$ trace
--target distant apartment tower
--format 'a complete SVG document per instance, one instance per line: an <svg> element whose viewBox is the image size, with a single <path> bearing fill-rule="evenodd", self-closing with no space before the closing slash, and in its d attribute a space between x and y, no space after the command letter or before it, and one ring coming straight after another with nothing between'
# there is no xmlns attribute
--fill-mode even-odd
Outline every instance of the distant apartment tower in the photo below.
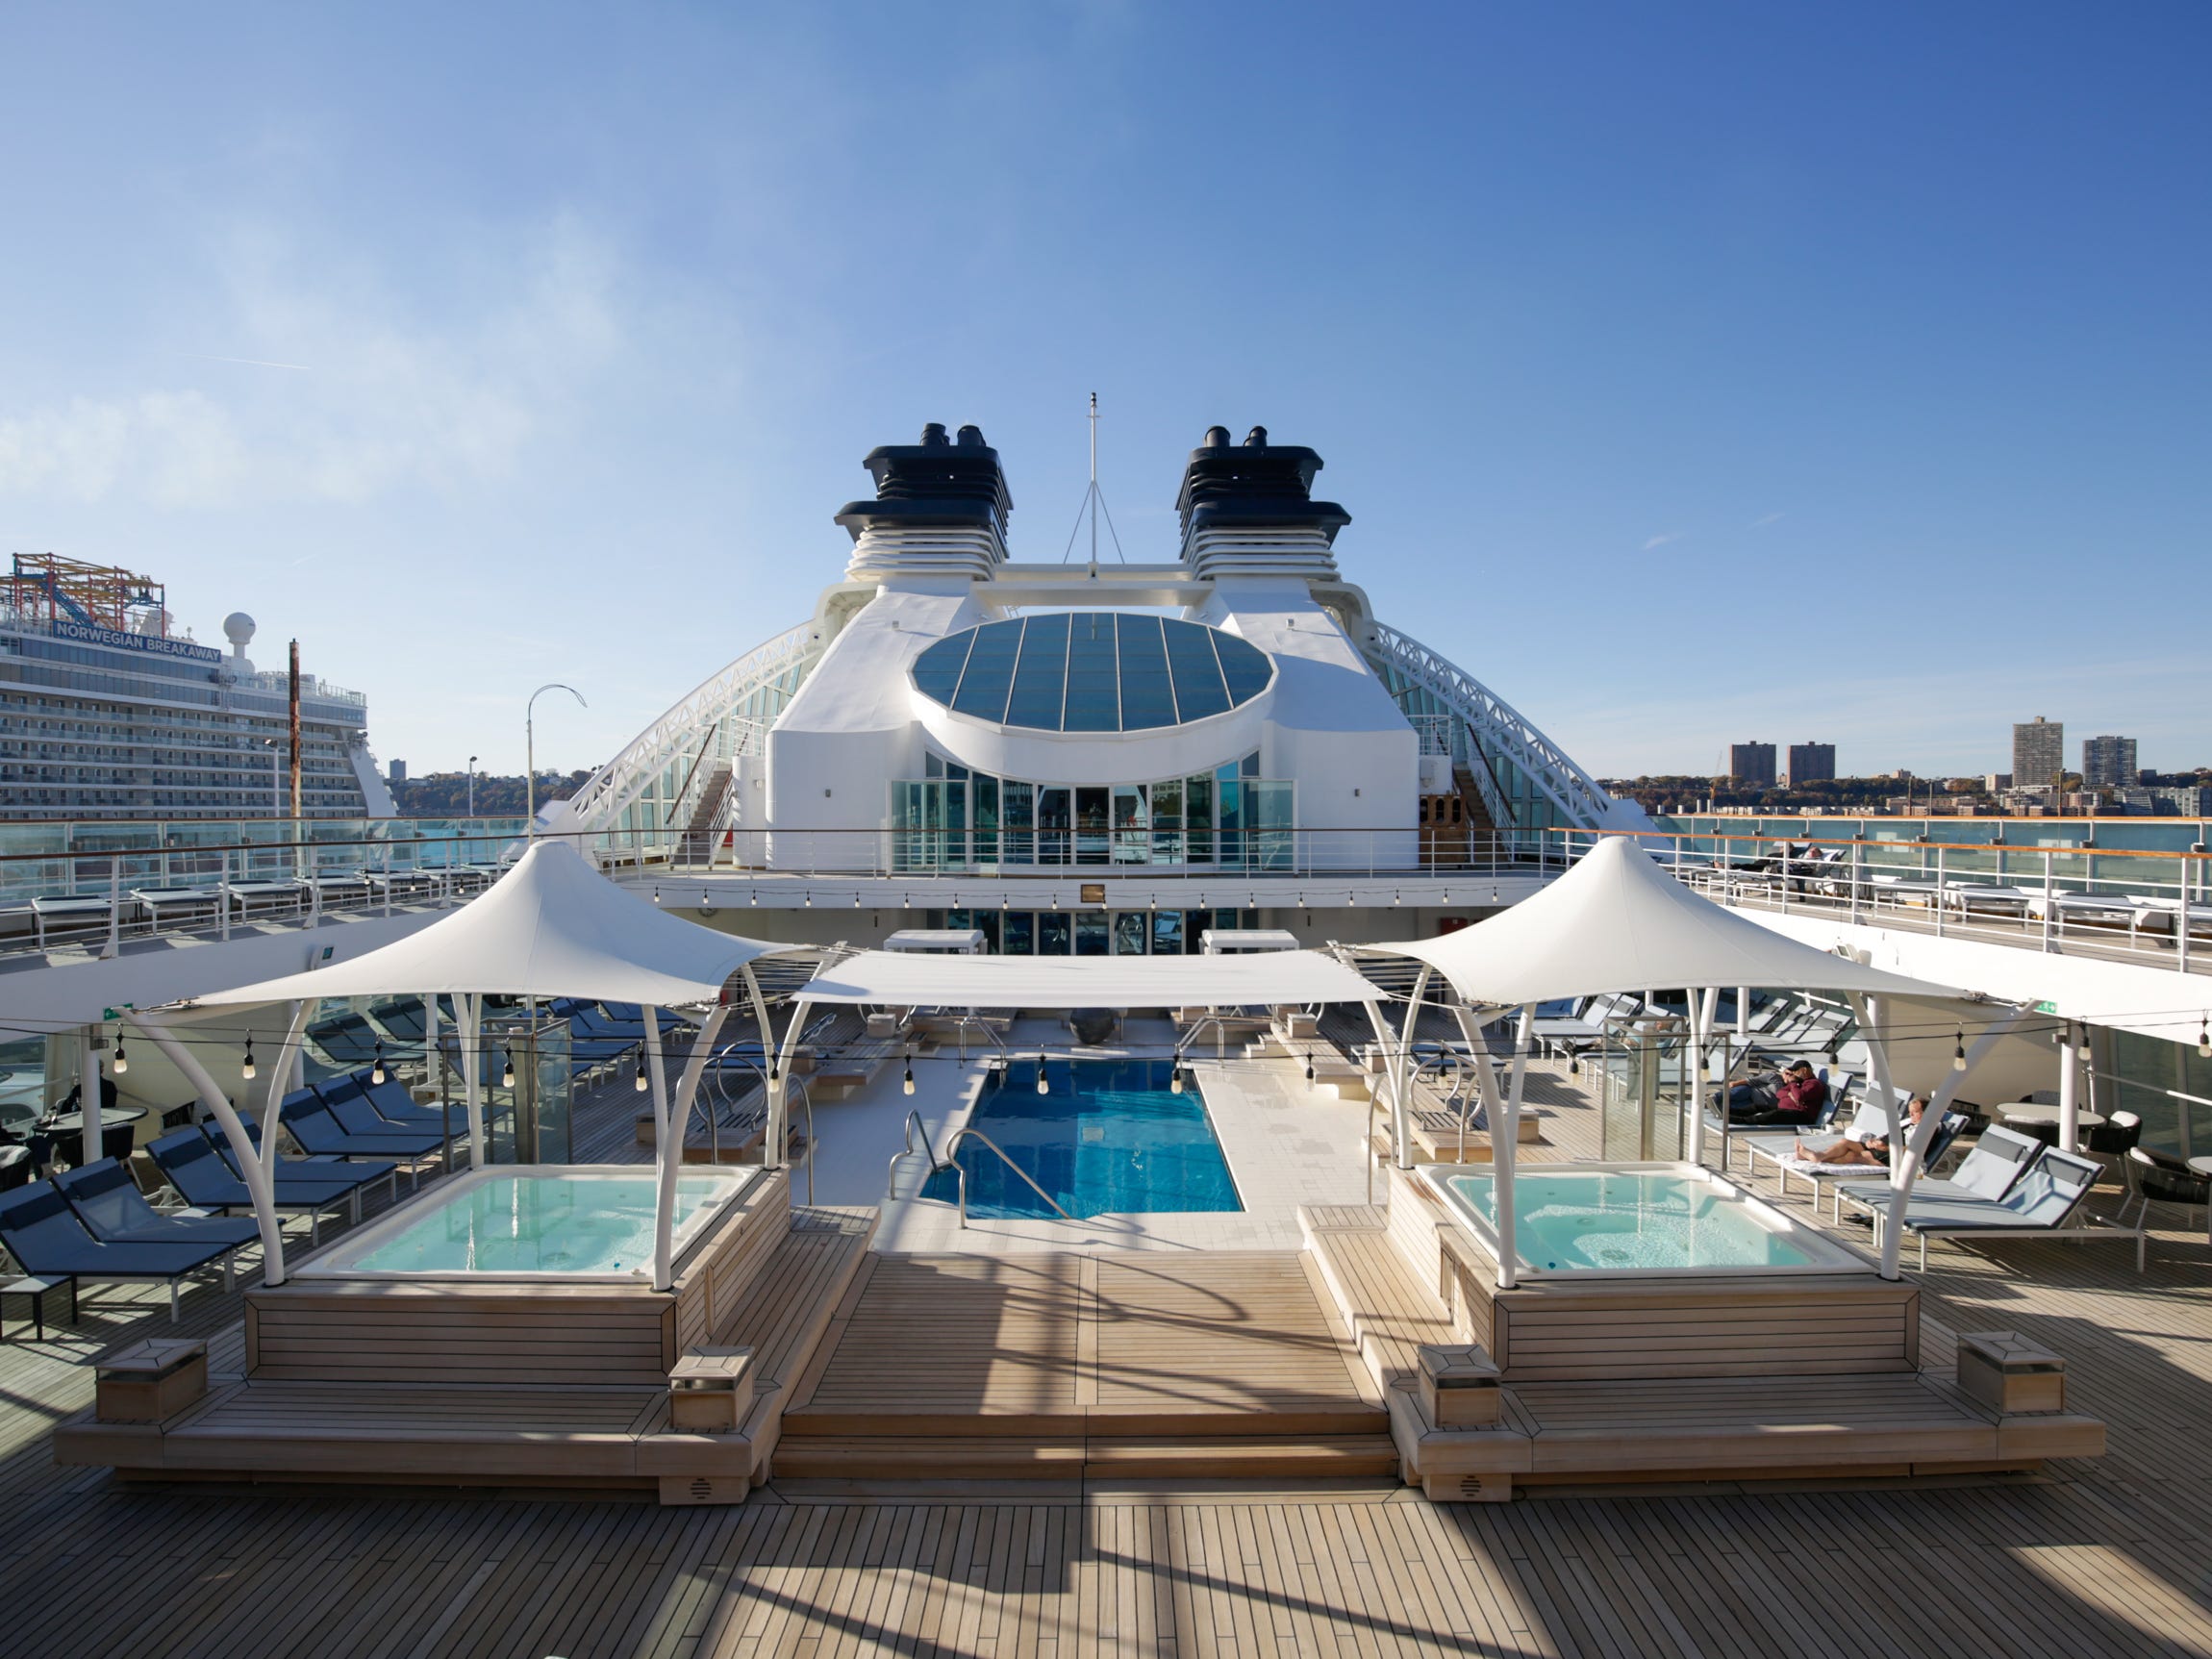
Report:
<svg viewBox="0 0 2212 1659"><path fill-rule="evenodd" d="M1749 787L1770 788L1776 782L1775 746L1772 742L1751 742L1731 744L1728 774L1734 783Z"/></svg>
<svg viewBox="0 0 2212 1659"><path fill-rule="evenodd" d="M2048 787L2053 785L2064 768L2064 722L2051 722L2040 716L2032 723L2016 723L2013 728L2012 772L2016 788Z"/></svg>
<svg viewBox="0 0 2212 1659"><path fill-rule="evenodd" d="M1793 789L1811 782L1834 780L1836 776L1834 744L1810 742L1790 745L1787 752L1787 767L1786 782Z"/></svg>
<svg viewBox="0 0 2212 1659"><path fill-rule="evenodd" d="M2137 740L2105 734L2085 740L2082 746L2082 781L2084 789L2115 789L2135 787L2138 783Z"/></svg>
<svg viewBox="0 0 2212 1659"><path fill-rule="evenodd" d="M408 769L406 761L395 759L389 764L388 772L388 781L392 784L406 783L408 776Z"/></svg>

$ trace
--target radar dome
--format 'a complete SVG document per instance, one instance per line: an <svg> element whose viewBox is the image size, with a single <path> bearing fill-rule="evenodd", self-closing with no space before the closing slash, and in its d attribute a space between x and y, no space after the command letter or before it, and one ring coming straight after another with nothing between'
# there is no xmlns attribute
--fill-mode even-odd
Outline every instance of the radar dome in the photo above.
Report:
<svg viewBox="0 0 2212 1659"><path fill-rule="evenodd" d="M256 630L256 622L249 615L242 612L230 613L224 619L222 625L225 636L232 644L242 649L254 637Z"/></svg>

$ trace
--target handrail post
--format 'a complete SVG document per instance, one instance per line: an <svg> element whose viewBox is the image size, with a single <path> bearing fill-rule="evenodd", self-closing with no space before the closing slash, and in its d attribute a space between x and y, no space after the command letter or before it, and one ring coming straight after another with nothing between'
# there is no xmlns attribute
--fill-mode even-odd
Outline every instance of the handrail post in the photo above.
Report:
<svg viewBox="0 0 2212 1659"><path fill-rule="evenodd" d="M102 960L115 959L119 954L120 923L120 854L111 854L111 860L109 937L102 953ZM85 1097L90 1098L93 1092L88 1091Z"/></svg>
<svg viewBox="0 0 2212 1659"><path fill-rule="evenodd" d="M2053 918L2058 907L2058 897L2054 883L2054 868L2052 853L2047 846L2043 853L2043 884L2046 894L2041 933L2041 949L2048 954L2052 948Z"/></svg>
<svg viewBox="0 0 2212 1659"><path fill-rule="evenodd" d="M2185 853L2179 857L2180 878L2179 905L2176 916L2176 962L2178 970L2184 973L2190 970L2191 890L2189 856Z"/></svg>
<svg viewBox="0 0 2212 1659"><path fill-rule="evenodd" d="M1946 890L1946 846L1940 843L1936 846L1935 872L1935 889L1936 935L1939 939L1945 937L1948 897Z"/></svg>

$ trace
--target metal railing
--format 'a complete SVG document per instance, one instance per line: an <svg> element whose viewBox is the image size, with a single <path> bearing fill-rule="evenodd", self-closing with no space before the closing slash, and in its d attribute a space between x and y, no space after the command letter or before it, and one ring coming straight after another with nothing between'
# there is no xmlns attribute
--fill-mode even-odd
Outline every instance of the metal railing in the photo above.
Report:
<svg viewBox="0 0 2212 1659"><path fill-rule="evenodd" d="M985 1132L972 1124L962 1127L949 1138L942 1157L930 1148L926 1127L917 1110L910 1110L902 1127L904 1142L901 1150L891 1157L886 1191L895 1182L897 1166L903 1158L919 1155L928 1159L930 1176L948 1170L954 1171L960 1228L968 1227L967 1170L952 1154L963 1141L972 1137L989 1148L1061 1218L1073 1222L1074 1219L999 1146ZM914 1144L917 1134L922 1144Z"/></svg>
<svg viewBox="0 0 2212 1659"><path fill-rule="evenodd" d="M1558 851L1546 867L1565 867L1611 834L1630 833L1688 886L1739 908L1822 914L1833 918L2041 950L2156 962L2185 972L2212 969L2212 859L2199 841L2177 850L2099 845L2085 842L2019 845L2000 841L1950 842L1834 833L1853 825L1825 825L1829 839L1710 828L1638 832L1544 831ZM2193 822L2173 826L2176 836L2202 832ZM2093 836L2102 819L2080 826Z"/></svg>

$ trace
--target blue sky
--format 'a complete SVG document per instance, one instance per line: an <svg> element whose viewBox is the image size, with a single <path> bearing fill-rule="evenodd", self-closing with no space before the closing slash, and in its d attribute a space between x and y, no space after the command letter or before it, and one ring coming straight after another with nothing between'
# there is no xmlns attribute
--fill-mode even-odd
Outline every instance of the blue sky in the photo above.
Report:
<svg viewBox="0 0 2212 1659"><path fill-rule="evenodd" d="M522 698L543 679L573 681L591 707L540 705L542 764L593 764L728 658L807 614L847 545L829 515L866 487L860 455L935 419L981 423L1010 469L1017 557L1058 558L1084 490L1084 396L1102 396L1104 485L1130 558L1172 558L1172 498L1184 455L1213 421L1320 449L1324 490L1353 514L1338 554L1384 616L1456 659L1599 772L1708 770L1730 739L1833 740L1846 771L2000 767L2013 718L2139 735L2147 767L2212 763L2203 613L2212 502L2210 9L2148 1L2120 8L2022 5L1023 6L39 8L0 12L0 549L50 549L152 571L203 641L238 607L260 618L264 664L296 633L309 669L366 691L382 758L519 770Z"/></svg>

